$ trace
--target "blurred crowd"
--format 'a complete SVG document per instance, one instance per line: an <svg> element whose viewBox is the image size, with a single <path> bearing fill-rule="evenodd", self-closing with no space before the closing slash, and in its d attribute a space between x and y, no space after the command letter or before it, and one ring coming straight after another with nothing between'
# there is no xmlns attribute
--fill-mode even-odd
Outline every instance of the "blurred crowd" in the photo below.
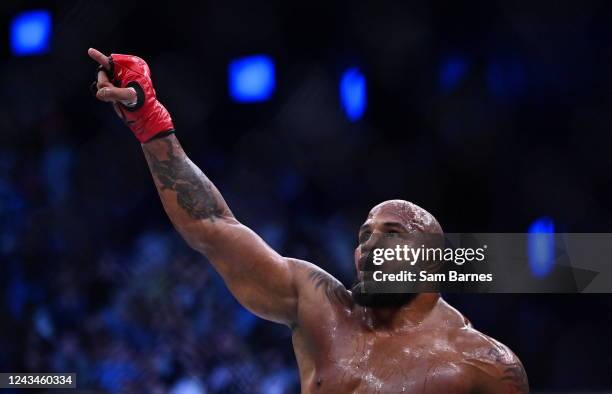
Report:
<svg viewBox="0 0 612 394"><path fill-rule="evenodd" d="M295 393L299 384L289 342L290 330L258 328L256 318L238 305L203 258L190 251L168 226L162 231L149 230L134 234L129 241L113 247L96 238L96 224L83 216L83 231L77 236L90 239L89 245L72 244L61 230L74 217L53 214L75 209L79 199L66 199L73 189L66 187L63 194L53 187L45 188L44 175L30 180L32 188L40 187L46 203L54 208L23 211L34 203L2 178L2 253L4 257L3 294L2 352L0 366L3 371L69 371L77 373L79 388L97 388L111 392L195 394L200 393L233 393L242 392ZM68 175L58 169L67 157L61 154L45 162L56 169L60 178ZM72 213L76 216L85 214L77 209Z"/></svg>
<svg viewBox="0 0 612 394"><path fill-rule="evenodd" d="M180 4L144 9L135 2L58 2L51 5L56 23L52 54L38 58L2 58L0 65L0 313L0 370L17 372L76 371L79 387L115 392L192 394L211 393L294 393L300 389L289 329L261 321L238 305L205 259L189 249L172 228L164 214L137 142L108 106L96 101L87 91L96 67L85 55L91 45L107 52L139 53L151 65L158 95L173 115L179 136L189 156L219 187L235 215L284 255L305 259L324 267L348 286L353 279L352 256L358 228L372 206L391 197L411 200L433 213L447 232L522 232L541 215L554 219L557 231L608 232L612 226L609 148L612 125L610 18L612 9L602 1L520 5L507 0L472 6L439 3L408 5L404 2L316 3L292 6L279 2L256 3L237 0L229 2L204 2L188 13ZM510 346L520 356L535 389L612 389L609 326L610 296L451 295L447 297L480 329ZM268 52L277 61L277 90L270 102L248 105L235 104L227 97L226 65L235 55ZM347 120L338 101L337 82L342 69L358 65L367 78L368 104L365 117L354 124ZM1 10L5 19L21 6L15 1ZM164 21L151 30L149 20Z"/></svg>

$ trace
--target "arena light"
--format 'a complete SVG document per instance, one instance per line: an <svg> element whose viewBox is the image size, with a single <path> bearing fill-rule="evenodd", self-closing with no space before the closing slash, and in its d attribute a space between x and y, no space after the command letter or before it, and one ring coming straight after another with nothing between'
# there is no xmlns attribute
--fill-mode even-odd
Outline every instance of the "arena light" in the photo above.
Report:
<svg viewBox="0 0 612 394"><path fill-rule="evenodd" d="M447 93L456 88L465 75L468 69L468 63L463 57L453 57L445 60L441 65L439 72L439 85L442 92Z"/></svg>
<svg viewBox="0 0 612 394"><path fill-rule="evenodd" d="M528 256L531 269L534 276L539 278L544 277L550 273L554 265L555 259L554 223L552 219L546 217L542 217L534 221L530 226L528 232Z"/></svg>
<svg viewBox="0 0 612 394"><path fill-rule="evenodd" d="M275 89L275 70L274 63L270 57L263 55L255 55L237 59L230 62L228 71L229 77L229 92L232 99L237 102L244 103L258 102L268 100L271 96Z"/></svg>
<svg viewBox="0 0 612 394"><path fill-rule="evenodd" d="M504 58L500 59L494 59L487 65L486 77L488 88L491 94L497 97L502 98L510 99L518 97L524 92L526 85L526 78L524 66L519 60L511 58Z"/></svg>
<svg viewBox="0 0 612 394"><path fill-rule="evenodd" d="M366 80L364 75L356 68L350 68L344 72L341 78L339 87L341 103L343 110L350 121L356 121L362 117L366 107Z"/></svg>
<svg viewBox="0 0 612 394"><path fill-rule="evenodd" d="M45 10L35 10L20 13L14 17L10 25L10 44L12 53L16 56L38 55L47 53L50 49L50 45L52 26L51 14Z"/></svg>

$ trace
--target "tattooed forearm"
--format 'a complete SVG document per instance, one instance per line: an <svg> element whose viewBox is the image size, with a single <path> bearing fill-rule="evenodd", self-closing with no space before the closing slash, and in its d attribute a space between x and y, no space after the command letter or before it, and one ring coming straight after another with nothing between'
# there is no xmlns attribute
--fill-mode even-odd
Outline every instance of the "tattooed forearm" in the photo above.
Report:
<svg viewBox="0 0 612 394"><path fill-rule="evenodd" d="M213 221L224 213L222 206L223 202L218 193L208 178L186 157L177 153L170 138L159 139L159 143L165 144L165 153L167 158L162 160L145 146L144 151L152 173L161 185L160 190L171 190L175 192L178 205L194 219L209 219Z"/></svg>

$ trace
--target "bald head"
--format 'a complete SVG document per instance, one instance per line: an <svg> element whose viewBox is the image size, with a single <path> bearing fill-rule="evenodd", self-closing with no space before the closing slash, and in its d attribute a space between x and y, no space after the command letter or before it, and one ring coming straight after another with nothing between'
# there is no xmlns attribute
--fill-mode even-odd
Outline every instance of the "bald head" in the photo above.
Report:
<svg viewBox="0 0 612 394"><path fill-rule="evenodd" d="M418 232L438 234L444 233L440 225L433 215L417 205L407 201L397 199L385 201L372 208L368 215L368 219L375 220L384 220L394 218L398 221L410 232Z"/></svg>
<svg viewBox="0 0 612 394"><path fill-rule="evenodd" d="M359 244L355 250L355 279L351 292L354 301L361 306L379 307L401 306L413 299L418 289L409 283L400 291L396 288L391 291L364 291L366 282L372 284L371 274L376 270L380 270L386 273L398 273L407 267L396 261L387 261L385 265L375 267L372 263L371 252L377 249L389 249L393 250L397 247L406 246L417 248L425 246L430 247L442 247L444 243L443 231L436 219L427 211L413 203L403 200L390 200L381 203L372 208L359 232ZM419 269L424 269L430 272L438 272L440 265L437 261L427 261L427 265L419 265ZM403 234L402 236L386 237L382 234ZM367 274L370 279L365 279Z"/></svg>

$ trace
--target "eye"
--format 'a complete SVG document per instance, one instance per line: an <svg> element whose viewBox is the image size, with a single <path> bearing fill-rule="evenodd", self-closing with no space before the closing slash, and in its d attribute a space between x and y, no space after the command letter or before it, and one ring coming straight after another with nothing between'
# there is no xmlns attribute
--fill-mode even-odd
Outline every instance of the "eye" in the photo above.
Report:
<svg viewBox="0 0 612 394"><path fill-rule="evenodd" d="M371 236L371 232L369 231L363 231L359 236L359 243L362 244L366 242L370 237Z"/></svg>
<svg viewBox="0 0 612 394"><path fill-rule="evenodd" d="M385 232L385 235L390 238L394 238L399 237L397 236L403 232L396 230L389 230Z"/></svg>

